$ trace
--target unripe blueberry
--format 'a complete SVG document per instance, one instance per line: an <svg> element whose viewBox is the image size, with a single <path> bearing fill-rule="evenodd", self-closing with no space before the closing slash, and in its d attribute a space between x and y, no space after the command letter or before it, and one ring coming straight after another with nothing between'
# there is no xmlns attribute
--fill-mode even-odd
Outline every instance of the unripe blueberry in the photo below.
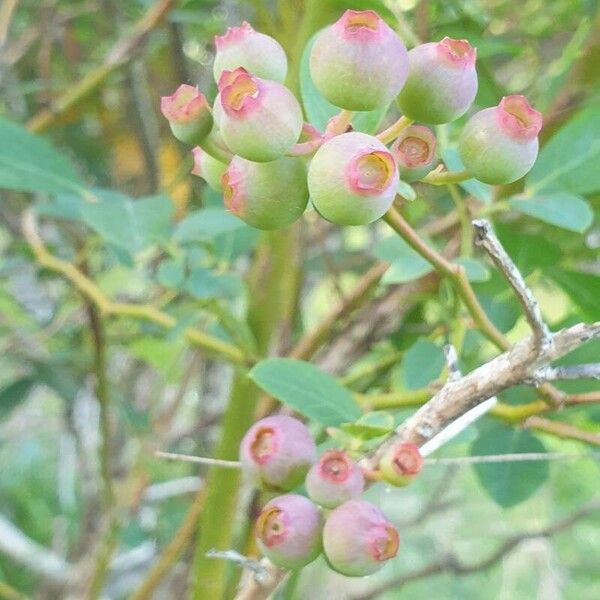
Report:
<svg viewBox="0 0 600 600"><path fill-rule="evenodd" d="M475 66L476 50L465 40L458 40L446 37L439 42L422 44L410 50L408 54L410 67L407 80L398 97L399 106L405 116L414 120L435 124L448 123L460 117L468 110L476 96L478 84Z"/></svg>
<svg viewBox="0 0 600 600"><path fill-rule="evenodd" d="M199 147L194 147L192 152L194 163L191 173L204 179L213 190L220 192L223 190L221 179L227 168L227 164L217 160Z"/></svg>
<svg viewBox="0 0 600 600"><path fill-rule="evenodd" d="M476 179L489 184L505 184L513 182L524 176L532 167L537 157L538 149L538 134L542 126L542 115L530 106L526 98L520 95L503 97L498 106L485 109L473 115L462 130L458 147L464 166Z"/></svg>
<svg viewBox="0 0 600 600"><path fill-rule="evenodd" d="M257 520L255 529L258 545L262 553L277 566L288 569L298 569L313 561L320 554L322 547L322 518L318 507L304 496L289 494L275 498L265 505Z"/></svg>
<svg viewBox="0 0 600 600"><path fill-rule="evenodd" d="M302 130L303 118L300 106L294 95L282 84L253 76L241 67L232 72L225 71L221 77L220 100L223 111L219 118L219 126L224 140L233 153L252 161L261 162L271 161L285 154L297 141Z"/></svg>
<svg viewBox="0 0 600 600"><path fill-rule="evenodd" d="M213 122L211 110L205 97L195 86L181 84L172 96L162 96L160 107L162 113L169 122L172 131L175 137L184 143L198 145L208 136L212 128Z"/></svg>
<svg viewBox="0 0 600 600"><path fill-rule="evenodd" d="M241 443L240 450L240 460L244 471L252 476L256 482L270 489L276 489L288 491L299 485L303 480L310 466L316 461L317 451L315 443L305 425L297 419L283 415L277 415L264 418L256 422L246 433Z"/></svg>
<svg viewBox="0 0 600 600"><path fill-rule="evenodd" d="M257 163L235 156L221 178L225 205L228 210L253 227L264 230L271 230L288 226L299 218L304 211L308 202L308 190L306 180L306 168L301 159L292 157L283 157L271 162Z"/></svg>
<svg viewBox="0 0 600 600"><path fill-rule="evenodd" d="M273 38L265 34L255 31L249 23L243 22L241 26L229 28L223 36L215 36L215 43L216 51L213 69L214 79L218 82L224 69L231 71L241 66L258 77L280 82L284 82L287 72L287 60L285 52L279 43Z"/></svg>
<svg viewBox="0 0 600 600"><path fill-rule="evenodd" d="M330 566L336 571L344 575L356 577L370 575L379 570L387 560L396 556L399 546L399 535L396 529L386 518L380 509L371 503L360 500L351 500L334 509L328 517L323 530L323 549Z"/></svg>
<svg viewBox="0 0 600 600"><path fill-rule="evenodd" d="M324 452L317 463L312 466L307 475L305 484L309 497L318 504L326 508L334 508L347 501L359 497L363 491L365 483L362 470L344 451L332 449Z"/></svg>
<svg viewBox="0 0 600 600"><path fill-rule="evenodd" d="M417 445L409 442L401 442L392 446L385 454L381 460L379 467L384 479L389 483L396 486L404 486L409 484L420 472L424 464L424 460Z"/></svg>
<svg viewBox="0 0 600 600"><path fill-rule="evenodd" d="M310 70L312 78L317 88L327 100L339 107L350 110L372 110L390 103L404 85L408 71L408 61L406 48L394 31L372 10L360 11L346 10L340 19L319 34L311 50L310 59Z"/></svg>
<svg viewBox="0 0 600 600"><path fill-rule="evenodd" d="M308 185L312 202L316 210L326 219L342 225L363 225L379 219L391 207L397 188L397 171L394 159L386 147L375 137L360 132L351 132L336 136L326 142L315 154L309 166Z"/></svg>
<svg viewBox="0 0 600 600"><path fill-rule="evenodd" d="M400 177L403 181L410 182L416 181L427 175L434 167L437 161L435 155L436 143L436 139L433 133L429 128L419 125L413 125L404 130L391 146L391 151L396 161Z"/></svg>

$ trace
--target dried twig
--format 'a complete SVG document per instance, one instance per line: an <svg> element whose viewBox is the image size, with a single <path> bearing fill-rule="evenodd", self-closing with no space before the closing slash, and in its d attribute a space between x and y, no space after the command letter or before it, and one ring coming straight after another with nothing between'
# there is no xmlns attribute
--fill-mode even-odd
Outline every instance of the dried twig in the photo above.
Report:
<svg viewBox="0 0 600 600"><path fill-rule="evenodd" d="M550 331L543 319L539 305L533 294L526 284L519 270L506 252L493 232L488 221L481 219L472 221L475 232L475 243L480 247L484 248L496 266L506 278L515 292L533 332L536 343L541 346L550 343L551 339Z"/></svg>

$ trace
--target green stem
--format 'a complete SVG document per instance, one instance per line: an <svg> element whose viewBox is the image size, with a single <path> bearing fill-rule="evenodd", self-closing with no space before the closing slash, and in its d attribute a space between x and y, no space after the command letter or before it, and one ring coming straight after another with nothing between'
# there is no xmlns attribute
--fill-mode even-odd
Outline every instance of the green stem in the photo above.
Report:
<svg viewBox="0 0 600 600"><path fill-rule="evenodd" d="M290 320L297 297L300 259L296 256L298 252L299 236L296 228L272 233L258 249L250 276L251 303L247 318L249 324L256 338L259 352L264 355L271 345L271 339L277 328L290 326ZM206 484L207 495L200 521L199 537L192 571L193 583L193 599L198 600L223 600L231 568L227 562L206 557L207 551L213 548L225 550L233 547L235 514L238 507L238 497L240 474L236 471L214 468L208 472ZM243 371L238 371L235 376L229 402L222 421L221 437L215 453L216 459L237 460L240 440L253 421L259 391Z"/></svg>
<svg viewBox="0 0 600 600"><path fill-rule="evenodd" d="M384 219L414 250L431 263L438 272L450 279L474 321L483 334L499 348L505 350L510 346L509 342L490 320L481 306L466 275L464 268L449 261L442 255L427 245L396 209L392 208L385 214Z"/></svg>
<svg viewBox="0 0 600 600"><path fill-rule="evenodd" d="M392 141L398 137L403 131L411 125L414 121L402 115L398 120L389 127L378 134L377 137L382 143L386 144Z"/></svg>
<svg viewBox="0 0 600 600"><path fill-rule="evenodd" d="M448 184L447 186L451 197L455 203L461 224L461 256L469 257L472 253L473 247L473 227L471 223L471 218L467 204L459 190L455 184Z"/></svg>
<svg viewBox="0 0 600 600"><path fill-rule="evenodd" d="M421 181L435 186L459 183L473 178L473 177L468 171L464 170L465 171L449 171L441 172L433 171L423 178Z"/></svg>
<svg viewBox="0 0 600 600"><path fill-rule="evenodd" d="M88 301L86 304L92 337L94 353L94 370L96 378L96 395L99 403L101 439L100 456L100 468L102 483L103 505L103 515L106 520L106 531L100 541L95 560L95 564L87 596L90 600L94 600L100 596L103 588L110 561L118 542L118 525L115 515L115 495L113 487L111 468L111 448L110 397L107 373L106 340L103 322L96 306Z"/></svg>

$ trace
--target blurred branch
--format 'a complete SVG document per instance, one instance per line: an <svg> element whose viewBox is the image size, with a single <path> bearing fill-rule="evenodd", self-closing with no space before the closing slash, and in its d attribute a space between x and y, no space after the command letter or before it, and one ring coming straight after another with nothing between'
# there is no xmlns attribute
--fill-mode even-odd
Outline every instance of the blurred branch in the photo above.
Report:
<svg viewBox="0 0 600 600"><path fill-rule="evenodd" d="M4 0L0 8L0 47L5 43L7 38L8 32L14 11L17 5L18 0Z"/></svg>
<svg viewBox="0 0 600 600"><path fill-rule="evenodd" d="M201 488L196 495L182 522L171 541L164 549L158 560L147 573L146 577L135 592L131 595L130 600L149 600L153 598L155 590L160 584L166 574L180 557L196 530L199 518L204 507L205 489Z"/></svg>
<svg viewBox="0 0 600 600"><path fill-rule="evenodd" d="M600 499L595 499L571 515L537 531L519 533L509 538L485 559L467 564L454 554L449 554L422 568L393 579L365 594L353 596L351 600L373 600L388 591L396 590L409 583L446 572L459 576L463 576L486 570L490 568L515 549L524 541L539 538L549 538L569 529L579 521L595 513L600 511Z"/></svg>
<svg viewBox="0 0 600 600"><path fill-rule="evenodd" d="M16 562L25 566L33 573L40 576L54 585L61 586L69 582L73 574L73 568L61 557L32 540L10 522L7 518L0 514L0 551Z"/></svg>
<svg viewBox="0 0 600 600"><path fill-rule="evenodd" d="M165 16L173 7L177 0L158 0L133 27L130 33L117 41L105 57L104 63L86 75L73 87L62 95L51 108L40 112L29 121L28 126L32 132L41 132L55 124L58 119L104 83L108 76L131 60L139 49L148 33L157 27Z"/></svg>
<svg viewBox="0 0 600 600"><path fill-rule="evenodd" d="M328 338L333 328L343 319L366 302L383 275L390 266L385 263L379 263L370 268L356 283L352 289L346 294L345 299L336 306L320 321L318 325L303 336L289 353L290 357L298 359L309 360Z"/></svg>
<svg viewBox="0 0 600 600"><path fill-rule="evenodd" d="M22 217L22 228L23 234L30 246L39 264L64 276L86 297L98 308L101 314L128 316L142 320L147 320L167 328L171 329L177 326L177 320L172 316L158 309L150 304L133 304L112 302L94 282L79 270L71 263L58 258L48 252L38 232L34 215L31 210L26 210ZM246 364L250 360L239 348L217 338L207 334L196 328L189 327L184 330L184 334L190 343L221 356L235 364Z"/></svg>
<svg viewBox="0 0 600 600"><path fill-rule="evenodd" d="M596 446L600 446L600 434L595 433L583 430L573 425L563 422L555 421L537 416L531 416L523 423L526 428L534 429L541 432L551 434L558 437L581 441Z"/></svg>

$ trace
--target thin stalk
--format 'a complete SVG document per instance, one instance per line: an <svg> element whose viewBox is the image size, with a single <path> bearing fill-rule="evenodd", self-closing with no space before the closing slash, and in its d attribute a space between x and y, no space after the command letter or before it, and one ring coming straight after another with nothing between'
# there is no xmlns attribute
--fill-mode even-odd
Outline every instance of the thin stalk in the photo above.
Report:
<svg viewBox="0 0 600 600"><path fill-rule="evenodd" d="M435 186L459 183L466 180L474 178L468 171L464 170L462 171L442 171L444 172L433 171L423 178L422 181L431 185L437 185Z"/></svg>
<svg viewBox="0 0 600 600"><path fill-rule="evenodd" d="M499 348L505 350L510 347L510 343L490 320L478 301L471 285L466 276L465 270L459 265L455 265L425 243L415 231L395 208L391 208L383 218L417 253L430 262L439 273L449 278L454 285L458 293L474 321L483 334Z"/></svg>
<svg viewBox="0 0 600 600"><path fill-rule="evenodd" d="M473 247L473 229L467 204L465 200L456 185L448 183L447 187L451 197L456 206L461 226L461 256L468 257L472 255Z"/></svg>
<svg viewBox="0 0 600 600"><path fill-rule="evenodd" d="M386 144L394 140L407 128L415 121L404 116L401 116L398 120L389 127L378 134L377 137L382 143Z"/></svg>

